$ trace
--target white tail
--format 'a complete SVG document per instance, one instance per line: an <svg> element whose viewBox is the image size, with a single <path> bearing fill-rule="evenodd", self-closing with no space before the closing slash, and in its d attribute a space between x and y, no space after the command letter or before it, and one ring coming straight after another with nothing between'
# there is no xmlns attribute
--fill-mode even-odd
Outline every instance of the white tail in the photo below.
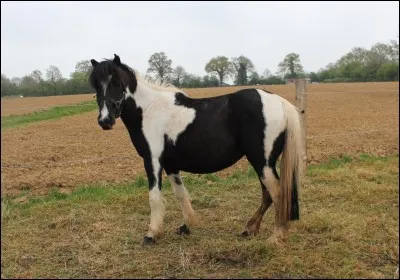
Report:
<svg viewBox="0 0 400 280"><path fill-rule="evenodd" d="M280 170L280 182L281 194L279 200L279 221L285 223L289 220L299 220L298 189L300 186L300 180L303 168L301 134L300 115L301 111L299 109L283 98L281 98L286 119L286 139L282 154Z"/></svg>

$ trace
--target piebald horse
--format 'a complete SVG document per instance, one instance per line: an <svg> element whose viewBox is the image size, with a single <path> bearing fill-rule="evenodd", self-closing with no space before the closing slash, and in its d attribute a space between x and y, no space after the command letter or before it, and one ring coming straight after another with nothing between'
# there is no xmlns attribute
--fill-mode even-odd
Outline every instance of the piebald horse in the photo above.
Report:
<svg viewBox="0 0 400 280"><path fill-rule="evenodd" d="M275 209L275 229L269 241L287 240L289 221L299 219L298 191L302 167L301 152L301 129L299 119L300 111L288 101L277 95L258 89L244 89L222 96L207 98L191 98L182 91L172 86L157 82L152 82L140 77L138 73L122 62L115 54L113 59L100 62L91 59L93 69L88 80L95 90L99 109L98 124L105 130L112 129L116 119L120 117L129 133L131 141L138 153L143 159L149 186L149 202L151 210L149 229L143 240L143 244L153 244L161 237L165 205L161 190L162 184L162 171L165 170L183 213L183 223L178 229L178 234L190 234L189 226L195 225L197 220L187 191L180 176L179 171L200 174L217 172L232 165L245 156L255 170L260 180L262 193L261 204L254 214L248 221L242 236L254 235L258 233L263 215L273 202ZM281 154L280 177L276 169L276 162Z"/></svg>

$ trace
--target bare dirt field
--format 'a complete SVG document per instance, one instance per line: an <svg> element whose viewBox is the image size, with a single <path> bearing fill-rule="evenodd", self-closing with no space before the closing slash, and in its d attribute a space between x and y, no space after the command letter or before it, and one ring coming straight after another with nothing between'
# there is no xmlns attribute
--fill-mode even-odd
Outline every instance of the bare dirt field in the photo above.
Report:
<svg viewBox="0 0 400 280"><path fill-rule="evenodd" d="M1 116L18 115L25 114L46 109L55 106L70 105L79 103L85 101L89 101L93 99L93 94L81 94L77 95L64 95L60 96L38 97L12 98L6 98L1 100Z"/></svg>
<svg viewBox="0 0 400 280"><path fill-rule="evenodd" d="M120 182L134 181L136 175L144 172L142 160L137 154L121 121L118 119L115 128L109 131L103 131L97 124L97 111L91 112L59 119L34 123L24 127L2 131L2 149L1 154L2 170L2 194L17 194L28 189L34 194L46 194L53 186L67 192L80 184ZM307 146L308 160L310 164L325 161L331 157L364 153L380 156L398 154L399 128L399 102L398 83L384 83L320 84L308 85L307 138ZM40 107L70 104L92 99L92 94L81 95L1 100L2 116L4 110L13 108L15 112L26 113L25 107ZM201 97L225 94L239 89L239 87L227 87L225 88L197 89L184 90L193 97ZM281 86L261 86L259 87L280 95L294 103L295 97L295 85L283 85ZM218 173L218 175L226 175L238 168L249 168L246 159L242 159L232 167Z"/></svg>

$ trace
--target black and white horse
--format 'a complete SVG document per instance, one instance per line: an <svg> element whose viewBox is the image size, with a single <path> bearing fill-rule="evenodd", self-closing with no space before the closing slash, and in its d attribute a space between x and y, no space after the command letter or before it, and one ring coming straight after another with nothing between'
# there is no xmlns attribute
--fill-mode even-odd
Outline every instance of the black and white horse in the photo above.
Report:
<svg viewBox="0 0 400 280"><path fill-rule="evenodd" d="M183 212L183 223L178 229L179 234L190 234L189 227L196 223L196 217L191 205L190 199L179 174L180 171L200 174L216 172L232 165L245 155L258 174L261 183L262 193L261 205L247 223L242 236L257 234L264 214L273 201L275 208L275 230L269 240L275 241L288 238L288 221L299 219L298 190L301 170L301 153L299 111L291 103L277 95L258 89L245 89L223 96L197 99L191 98L173 86L147 81L126 65L121 62L118 56L114 54L114 59L100 62L92 59L93 68L89 80L96 93L99 110L98 123L105 130L111 129L115 123L115 119L120 117L128 131L132 142L138 153L143 159L149 185L149 199L151 214L148 233L144 237L144 244L155 243L162 233L163 219L165 212L165 206L161 191L162 181L162 169L166 171L176 197ZM275 166L278 158L281 154L280 179Z"/></svg>

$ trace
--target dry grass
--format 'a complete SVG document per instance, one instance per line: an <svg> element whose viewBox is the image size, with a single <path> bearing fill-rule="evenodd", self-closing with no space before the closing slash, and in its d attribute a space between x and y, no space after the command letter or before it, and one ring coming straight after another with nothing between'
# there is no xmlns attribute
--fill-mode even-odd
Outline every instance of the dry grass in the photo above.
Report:
<svg viewBox="0 0 400 280"><path fill-rule="evenodd" d="M266 240L272 232L274 209L270 209L264 218L260 235L249 240L237 237L260 202L260 187L253 170L235 172L230 177L223 179L213 174L199 176L184 174L184 182L193 200L193 207L200 217L201 224L192 230L192 235L183 237L175 235L175 228L181 223L181 212L168 183L164 181L164 194L168 203L165 221L165 235L156 246L143 247L141 243L149 221L148 193L145 180L139 176L133 185L108 185L79 188L70 194L55 192L44 198L31 197L27 194L16 198L2 198L1 278L184 278L290 278L310 277L335 278L392 278L399 264L399 217L398 156L383 158L362 156L354 159L349 157L310 167L307 178L300 191L301 220L292 224L290 240L281 247L267 245Z"/></svg>

